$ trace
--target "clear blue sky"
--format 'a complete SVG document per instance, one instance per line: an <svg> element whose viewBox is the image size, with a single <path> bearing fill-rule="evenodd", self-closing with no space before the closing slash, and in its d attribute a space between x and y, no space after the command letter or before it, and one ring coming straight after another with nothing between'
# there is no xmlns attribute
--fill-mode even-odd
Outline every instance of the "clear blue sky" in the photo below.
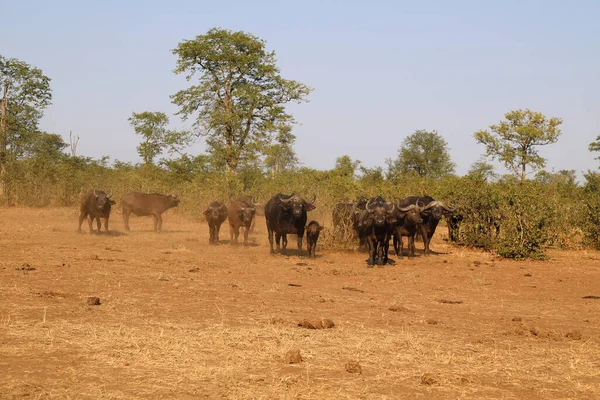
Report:
<svg viewBox="0 0 600 400"><path fill-rule="evenodd" d="M331 168L337 156L347 154L369 166L384 165L384 159L395 156L402 139L417 129L437 130L448 141L458 172L463 175L484 150L474 142L473 133L499 121L511 109L528 108L565 119L559 143L543 148L542 154L549 158L547 170L574 169L578 172L599 167L586 147L600 132L600 1L431 1L427 2L271 1L59 1L0 1L0 55L18 58L41 68L52 80L53 102L42 122L43 129L68 137L69 129L80 135L79 154L96 157L103 155L125 161L139 161L135 150L138 140L126 121L133 111L178 111L168 96L185 87L185 79L172 73L176 59L170 52L182 39L191 39L213 27L251 32L267 41L268 48L275 51L284 77L301 81L314 88L309 103L289 108L302 125L296 127L298 157L304 165L320 169ZM203 145L198 143L190 152L201 153ZM174 127L186 126L173 117Z"/></svg>

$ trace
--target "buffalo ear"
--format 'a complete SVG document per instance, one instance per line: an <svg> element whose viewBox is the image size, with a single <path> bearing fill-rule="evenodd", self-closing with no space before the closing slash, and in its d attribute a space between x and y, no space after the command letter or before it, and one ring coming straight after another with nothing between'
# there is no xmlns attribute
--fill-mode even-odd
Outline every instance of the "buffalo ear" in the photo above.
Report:
<svg viewBox="0 0 600 400"><path fill-rule="evenodd" d="M318 229L318 231L322 231L324 228L324 226L319 226Z"/></svg>
<svg viewBox="0 0 600 400"><path fill-rule="evenodd" d="M204 215L208 215L210 213L210 209L208 209L203 212Z"/></svg>
<svg viewBox="0 0 600 400"><path fill-rule="evenodd" d="M113 205L117 204L115 203L117 202L111 199L110 201L109 199L109 204Z"/></svg>
<svg viewBox="0 0 600 400"><path fill-rule="evenodd" d="M305 207L306 211L311 211L315 209L316 207L314 205L305 203Z"/></svg>

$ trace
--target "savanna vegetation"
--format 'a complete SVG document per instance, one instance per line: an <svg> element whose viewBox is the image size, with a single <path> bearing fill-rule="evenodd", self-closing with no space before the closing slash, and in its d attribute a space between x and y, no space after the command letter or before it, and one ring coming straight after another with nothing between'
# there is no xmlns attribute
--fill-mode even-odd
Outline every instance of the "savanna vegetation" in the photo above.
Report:
<svg viewBox="0 0 600 400"><path fill-rule="evenodd" d="M197 215L210 200L226 200L241 194L251 194L263 202L276 192L296 192L317 196L319 216L329 215L335 202L380 194L387 199L399 199L409 195L429 195L457 205L462 220L455 240L458 245L480 247L508 258L543 258L548 247L591 246L600 250L600 172L587 170L584 183L576 182L575 171L547 172L544 158L538 154L538 147L555 143L560 139L562 119L526 109L508 111L500 122L473 134L488 158L501 161L512 174L500 176L486 160L477 161L465 176L457 176L444 138L436 131L417 130L400 143L397 159L387 160L387 168L369 168L347 156L340 156L332 170L318 170L300 165L293 148L295 119L286 109L287 104L306 102L312 89L305 84L282 77L276 63L275 53L266 49L266 42L251 34L214 28L202 35L180 42L172 52L177 57L175 73L185 75L190 85L172 95L172 102L179 107L178 115L191 123L189 131L169 129L169 115L160 111L133 111L129 120L133 133L140 136L138 151L140 163L126 163L106 157L95 159L77 154L77 140L71 136L69 143L60 135L40 130L39 122L52 99L51 80L38 68L20 60L0 56L0 167L1 195L4 205L41 206L75 206L81 192L92 187L100 188L118 197L129 191L177 193L182 200L180 211ZM200 138L205 139L207 150L202 154L188 154L189 144ZM600 135L588 148L593 152L600 152Z"/></svg>

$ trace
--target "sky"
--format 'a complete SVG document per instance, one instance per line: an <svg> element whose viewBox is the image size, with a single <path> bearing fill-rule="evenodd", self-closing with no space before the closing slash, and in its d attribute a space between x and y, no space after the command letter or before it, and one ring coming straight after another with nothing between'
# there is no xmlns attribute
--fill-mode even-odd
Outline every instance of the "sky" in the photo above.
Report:
<svg viewBox="0 0 600 400"><path fill-rule="evenodd" d="M173 74L176 59L171 51L181 40L190 40L214 27L249 32L266 41L268 50L274 50L283 78L301 81L314 89L308 103L288 107L299 123L294 129L297 139L295 148L303 165L319 169L333 168L337 156L348 155L369 167L384 166L386 158L394 158L404 138L418 129L435 130L447 140L458 174L463 174L484 154L484 147L474 141L473 133L499 122L508 111L525 107L563 120L559 142L539 149L548 160L547 170L573 169L579 173L600 166L587 148L600 132L600 0L551 1L398 1L183 1L18 1L0 0L0 55L14 57L38 67L52 79L53 101L40 124L44 131L61 134L68 142L69 130L80 137L78 154L93 157L110 156L111 160L139 162L135 148L140 141L126 121L132 112L163 111L171 115L172 128L187 128L192 123L180 121L169 96L190 85L183 76ZM194 155L203 151L205 145L201 141L188 150Z"/></svg>

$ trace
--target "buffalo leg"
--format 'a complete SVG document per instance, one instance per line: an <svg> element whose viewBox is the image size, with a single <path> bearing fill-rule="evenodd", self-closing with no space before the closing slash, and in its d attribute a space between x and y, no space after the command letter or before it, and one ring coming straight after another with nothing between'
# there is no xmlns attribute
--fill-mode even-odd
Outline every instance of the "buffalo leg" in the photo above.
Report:
<svg viewBox="0 0 600 400"><path fill-rule="evenodd" d="M367 263L370 267L374 265L375 257L375 244L373 238L369 237L368 236L367 240L369 255L369 257Z"/></svg>
<svg viewBox="0 0 600 400"><path fill-rule="evenodd" d="M162 229L162 216L160 215L155 215L154 218L154 228L155 232L160 233Z"/></svg>
<svg viewBox="0 0 600 400"><path fill-rule="evenodd" d="M93 232L93 219L92 217L88 215L88 222L90 233Z"/></svg>
<svg viewBox="0 0 600 400"><path fill-rule="evenodd" d="M282 251L286 251L288 242L287 238L287 234L283 233L285 234L282 234Z"/></svg>
<svg viewBox="0 0 600 400"><path fill-rule="evenodd" d="M105 232L108 233L108 218L103 218L104 222L104 224Z"/></svg>
<svg viewBox="0 0 600 400"><path fill-rule="evenodd" d="M424 246L424 255L430 254L429 253L429 237L427 233L426 227L424 225L420 225L419 227L419 231L421 236L423 240Z"/></svg>
<svg viewBox="0 0 600 400"><path fill-rule="evenodd" d="M275 252L273 248L273 232L269 227L267 224L268 236L268 238L270 246L270 254L274 254Z"/></svg>
<svg viewBox="0 0 600 400"><path fill-rule="evenodd" d="M247 224L244 229L244 246L247 246L248 244L248 238L249 232L252 228L252 224L255 222L252 222L249 227ZM254 221L254 220L255 219L251 220Z"/></svg>
<svg viewBox="0 0 600 400"><path fill-rule="evenodd" d="M97 218L96 219L96 223L98 232L101 232L101 218L99 217Z"/></svg>
<svg viewBox="0 0 600 400"><path fill-rule="evenodd" d="M215 225L214 244L218 244L219 242L219 235L221 223L220 225L219 223Z"/></svg>
<svg viewBox="0 0 600 400"><path fill-rule="evenodd" d="M387 237L384 242L383 255L383 265L386 265L388 262L389 242L389 240Z"/></svg>
<svg viewBox="0 0 600 400"><path fill-rule="evenodd" d="M409 235L408 250L409 257L414 257L415 255L415 243L414 245L415 239L415 235L411 235L410 237Z"/></svg>
<svg viewBox="0 0 600 400"><path fill-rule="evenodd" d="M230 244L233 245L234 243L234 226L230 224Z"/></svg>
<svg viewBox="0 0 600 400"><path fill-rule="evenodd" d="M280 233L275 233L275 241L276 247L275 251L277 252L281 252L280 244L282 236Z"/></svg>
<svg viewBox="0 0 600 400"><path fill-rule="evenodd" d="M82 212L80 214L79 221L78 232L81 233L82 233L81 227L83 222L87 215L86 213Z"/></svg>
<svg viewBox="0 0 600 400"><path fill-rule="evenodd" d="M302 232L302 234L298 234L297 237L298 251L298 255L301 256L302 256L303 252L302 245L303 247L303 233L305 232Z"/></svg>
<svg viewBox="0 0 600 400"><path fill-rule="evenodd" d="M129 223L129 219L131 211L127 210L124 207L123 212L123 218L125 230L129 232L130 230Z"/></svg>
<svg viewBox="0 0 600 400"><path fill-rule="evenodd" d="M238 240L239 236L240 226L236 226L234 230L234 242L237 246L238 243Z"/></svg>

